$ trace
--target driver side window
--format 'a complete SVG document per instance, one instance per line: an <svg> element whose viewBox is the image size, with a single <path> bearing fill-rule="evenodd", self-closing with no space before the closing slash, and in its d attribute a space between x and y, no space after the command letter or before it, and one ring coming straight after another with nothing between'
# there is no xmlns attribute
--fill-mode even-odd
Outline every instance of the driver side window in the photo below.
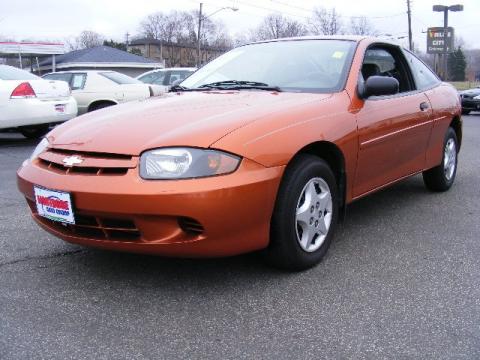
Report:
<svg viewBox="0 0 480 360"><path fill-rule="evenodd" d="M361 73L365 81L371 76L386 76L395 78L399 83L399 93L415 90L412 84L411 77L405 65L406 63L401 52L385 47L376 46L368 49L366 52L362 66Z"/></svg>

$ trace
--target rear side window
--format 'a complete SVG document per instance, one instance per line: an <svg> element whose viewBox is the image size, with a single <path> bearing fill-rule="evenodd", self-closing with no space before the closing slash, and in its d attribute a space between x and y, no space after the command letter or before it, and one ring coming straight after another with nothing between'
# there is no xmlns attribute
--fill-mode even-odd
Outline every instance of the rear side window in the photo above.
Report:
<svg viewBox="0 0 480 360"><path fill-rule="evenodd" d="M408 51L405 51L406 57L413 74L414 79L418 90L423 90L434 86L440 83L439 78L420 60L414 55Z"/></svg>
<svg viewBox="0 0 480 360"><path fill-rule="evenodd" d="M71 84L70 82L71 88L72 90L76 90L83 89L85 84L86 76L86 74L84 73L77 73L72 75Z"/></svg>
<svg viewBox="0 0 480 360"><path fill-rule="evenodd" d="M98 74L118 84L135 84L142 83L142 82L138 80L117 72L103 72Z"/></svg>
<svg viewBox="0 0 480 360"><path fill-rule="evenodd" d="M39 79L39 77L26 71L13 67L5 65L0 65L0 79L3 80L34 80Z"/></svg>

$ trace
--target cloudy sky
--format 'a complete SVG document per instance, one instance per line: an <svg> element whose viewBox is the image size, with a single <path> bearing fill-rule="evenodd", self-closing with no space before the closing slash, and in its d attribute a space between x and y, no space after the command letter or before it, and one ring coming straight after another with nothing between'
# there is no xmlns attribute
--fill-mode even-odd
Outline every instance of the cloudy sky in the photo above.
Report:
<svg viewBox="0 0 480 360"><path fill-rule="evenodd" d="M24 0L20 1L9 1L8 6L0 6L0 37L18 40L26 39L33 40L54 40L61 41L68 37L77 35L83 30L93 30L118 41L123 41L127 32L134 35L138 32L138 23L147 15L155 11L184 10L197 9L201 0L139 0L129 1L107 0ZM345 23L349 22L351 16L367 16L380 33L400 37L407 35L406 0L363 0L359 1L343 0L298 0L294 1L282 0L203 0L204 12L208 15L223 7L233 6L239 8L237 12L224 10L212 16L224 22L232 35L243 32L256 25L269 13L276 12L300 21L306 21L312 8L320 5L328 8L335 7ZM449 5L459 3L464 5L466 11L459 13L450 13L450 25L455 27L456 35L462 37L468 48L480 48L480 0L461 0L454 2L447 0L412 0L413 28L414 41L421 50L425 48L426 36L423 32L430 26L441 26L443 22L443 14L432 12L432 5L437 4Z"/></svg>

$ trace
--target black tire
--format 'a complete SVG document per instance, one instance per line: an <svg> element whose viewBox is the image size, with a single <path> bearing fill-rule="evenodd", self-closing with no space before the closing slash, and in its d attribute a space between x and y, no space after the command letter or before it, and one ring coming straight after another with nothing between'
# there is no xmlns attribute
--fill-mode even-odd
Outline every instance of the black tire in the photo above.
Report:
<svg viewBox="0 0 480 360"><path fill-rule="evenodd" d="M439 192L443 192L449 190L453 184L455 179L458 163L458 140L455 132L453 128L449 127L446 134L443 146L443 155L441 164L433 168L423 172L423 177L424 183L427 188L432 191ZM453 174L449 177L448 174L447 167L445 163L447 157L447 153L446 149L447 143L452 140L455 145L455 154Z"/></svg>
<svg viewBox="0 0 480 360"><path fill-rule="evenodd" d="M18 129L21 134L25 137L29 139L37 139L42 137L49 132L49 124L44 124L40 125L32 126L27 126L21 127Z"/></svg>
<svg viewBox="0 0 480 360"><path fill-rule="evenodd" d="M269 263L280 268L299 271L307 269L319 263L326 253L332 241L338 219L339 205L338 189L335 177L328 164L323 160L315 156L307 154L300 154L287 169L281 183L277 197L271 224L270 243L265 252L266 258ZM301 198L305 186L315 179L322 179L329 187L331 198L331 218L330 225L323 239L319 248L311 252L304 250L300 244L299 231L303 232L299 226L296 219L297 208L305 198ZM315 237L312 237L312 244L315 245ZM312 217L318 213L314 209Z"/></svg>
<svg viewBox="0 0 480 360"><path fill-rule="evenodd" d="M471 110L462 110L462 115L466 115L470 114Z"/></svg>
<svg viewBox="0 0 480 360"><path fill-rule="evenodd" d="M108 107L115 105L114 103L104 102L96 104L95 104L91 106L88 110L88 112L90 112L94 111Z"/></svg>

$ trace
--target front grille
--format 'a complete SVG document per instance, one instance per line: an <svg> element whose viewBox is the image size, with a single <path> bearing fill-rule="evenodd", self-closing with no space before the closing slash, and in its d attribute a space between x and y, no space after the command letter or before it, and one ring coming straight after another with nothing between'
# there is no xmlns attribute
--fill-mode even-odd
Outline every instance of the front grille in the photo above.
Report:
<svg viewBox="0 0 480 360"><path fill-rule="evenodd" d="M124 175L128 172L128 168L112 168L90 167L68 167L49 161L43 159L39 159L38 165L45 169L61 174L71 174L94 175Z"/></svg>
<svg viewBox="0 0 480 360"><path fill-rule="evenodd" d="M137 159L128 155L104 153L86 152L80 152L69 150L51 148L40 154L37 163L39 167L59 174L86 175L92 175L97 176L101 175L112 176L117 176L124 175L131 169L137 166ZM75 156L82 161L72 166L66 166L64 160L71 156Z"/></svg>
<svg viewBox="0 0 480 360"><path fill-rule="evenodd" d="M64 149L53 148L49 148L48 151L52 153L58 154L66 156L71 155L82 155L86 157L93 158L106 159L129 160L133 157L129 155L120 154L116 154L99 152L88 152L82 151L80 152L72 150Z"/></svg>
<svg viewBox="0 0 480 360"><path fill-rule="evenodd" d="M126 218L113 218L96 216L77 213L75 216L75 224L68 224L55 221L39 216L34 202L28 199L28 203L36 219L47 226L56 230L66 235L80 237L97 240L134 241L141 240L141 234L133 220Z"/></svg>

